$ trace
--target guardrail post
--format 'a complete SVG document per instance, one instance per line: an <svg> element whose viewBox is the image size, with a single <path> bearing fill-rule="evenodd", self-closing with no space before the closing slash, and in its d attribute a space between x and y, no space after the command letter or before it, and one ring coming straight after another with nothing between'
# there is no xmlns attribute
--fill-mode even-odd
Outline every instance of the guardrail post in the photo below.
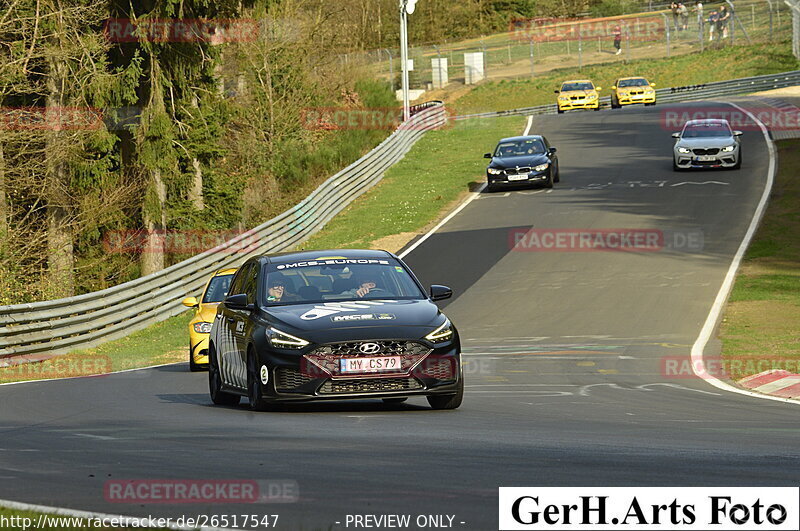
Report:
<svg viewBox="0 0 800 531"><path fill-rule="evenodd" d="M581 24L579 23L577 24L578 40L578 65L579 71L582 71L582 45Z"/></svg>
<svg viewBox="0 0 800 531"><path fill-rule="evenodd" d="M666 57L669 58L670 56L670 33L669 20L666 14L662 13L660 14L664 19L665 32L666 42Z"/></svg>
<svg viewBox="0 0 800 531"><path fill-rule="evenodd" d="M772 0L766 0L767 4L768 4L769 14L769 41L771 42L773 38L773 7Z"/></svg>
<svg viewBox="0 0 800 531"><path fill-rule="evenodd" d="M394 85L393 62L393 56L391 52L388 48L383 49L388 56L389 67L390 83L390 89L394 94Z"/></svg>
<svg viewBox="0 0 800 531"><path fill-rule="evenodd" d="M529 43L530 50L529 48L529 52L530 61L531 73L531 77L533 78L535 74L535 70L534 51L534 41L532 36Z"/></svg>

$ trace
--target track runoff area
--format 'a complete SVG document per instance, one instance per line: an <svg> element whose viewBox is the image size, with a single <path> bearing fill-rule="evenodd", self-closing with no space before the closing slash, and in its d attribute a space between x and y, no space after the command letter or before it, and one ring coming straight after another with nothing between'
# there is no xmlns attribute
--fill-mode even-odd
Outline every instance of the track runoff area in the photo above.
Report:
<svg viewBox="0 0 800 531"><path fill-rule="evenodd" d="M300 405L267 414L210 405L205 377L178 365L93 378L0 386L3 425L0 498L94 513L168 517L171 525L192 523L214 527L304 529L797 529L797 481L800 459L797 404L759 398L727 386L713 369L720 352L712 333L743 250L764 207L775 168L774 150L759 124L748 118L741 126L744 157L741 171L672 172L669 110L736 109L725 103L707 103L533 117L519 126L543 135L558 149L562 180L551 190L522 188L495 193L477 192L431 232L401 253L424 284L448 283L457 295L443 305L462 335L467 389L462 407L455 411L432 412L421 399L389 406L376 401ZM642 232L657 235L656 245L611 249L609 235ZM590 249L575 248L569 236L545 249L558 233L601 235L606 245ZM475 146L476 159L493 146Z"/></svg>

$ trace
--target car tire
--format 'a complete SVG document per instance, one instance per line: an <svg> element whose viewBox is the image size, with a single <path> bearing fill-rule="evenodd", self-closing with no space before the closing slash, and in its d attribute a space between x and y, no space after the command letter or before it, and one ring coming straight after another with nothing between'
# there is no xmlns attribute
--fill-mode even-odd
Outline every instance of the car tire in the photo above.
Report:
<svg viewBox="0 0 800 531"><path fill-rule="evenodd" d="M646 103L643 105L648 106L655 106L656 104L656 102L651 102L653 103Z"/></svg>
<svg viewBox="0 0 800 531"><path fill-rule="evenodd" d="M548 173L548 177L544 184L544 187L549 189L553 188L554 182L554 177L552 171Z"/></svg>
<svg viewBox="0 0 800 531"><path fill-rule="evenodd" d="M389 404L399 404L404 402L408 400L408 397L392 397L390 398L384 398L382 399L384 403Z"/></svg>
<svg viewBox="0 0 800 531"><path fill-rule="evenodd" d="M461 404L463 400L464 382L463 373L461 373L459 380L456 394L440 395L432 395L427 397L428 402L432 409L441 410L448 410L457 409Z"/></svg>
<svg viewBox="0 0 800 531"><path fill-rule="evenodd" d="M613 109L617 109L621 108L621 104L620 106L617 102L616 104L613 98L611 101L611 108Z"/></svg>
<svg viewBox="0 0 800 531"><path fill-rule="evenodd" d="M599 105L592 110L597 111L601 110L600 109L600 106Z"/></svg>
<svg viewBox="0 0 800 531"><path fill-rule="evenodd" d="M553 180L555 183L559 183L560 181L560 169L559 171L557 164L556 166L556 171L555 176Z"/></svg>
<svg viewBox="0 0 800 531"><path fill-rule="evenodd" d="M673 159L673 163L672 165L673 171L678 172L684 171L683 170L683 168L679 167L676 162L674 158Z"/></svg>
<svg viewBox="0 0 800 531"><path fill-rule="evenodd" d="M486 190L488 193L492 193L496 191L496 187L490 183L487 183Z"/></svg>
<svg viewBox="0 0 800 531"><path fill-rule="evenodd" d="M222 382L215 351L209 344L209 390L212 401L215 405L230 406L235 406L239 404L240 396L221 391L221 386Z"/></svg>
<svg viewBox="0 0 800 531"><path fill-rule="evenodd" d="M189 351L189 366L190 372L199 372L203 370L203 367L196 363L195 362L192 355L191 349L191 345L190 344Z"/></svg>
<svg viewBox="0 0 800 531"><path fill-rule="evenodd" d="M251 410L256 411L266 411L270 405L268 401L263 398L261 391L260 379L255 354L250 350L247 357L247 376L248 398L248 403Z"/></svg>
<svg viewBox="0 0 800 531"><path fill-rule="evenodd" d="M559 114L563 114L564 112L565 111L559 108L557 108L557 113Z"/></svg>
<svg viewBox="0 0 800 531"><path fill-rule="evenodd" d="M737 170L741 168L742 158L742 151L740 146L736 164L732 167L733 170Z"/></svg>

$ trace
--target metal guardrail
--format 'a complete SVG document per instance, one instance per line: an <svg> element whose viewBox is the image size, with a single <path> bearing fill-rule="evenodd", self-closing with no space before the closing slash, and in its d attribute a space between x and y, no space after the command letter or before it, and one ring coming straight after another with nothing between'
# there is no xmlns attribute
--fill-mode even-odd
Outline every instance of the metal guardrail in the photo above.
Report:
<svg viewBox="0 0 800 531"><path fill-rule="evenodd" d="M773 89L800 85L800 70L781 73L743 78L705 84L680 87L662 88L656 90L657 99L658 103L665 103L700 100L746 94ZM455 116L454 119L459 120L487 117L492 117L518 115L533 115L556 114L556 103L552 104L483 113ZM600 98L601 107L610 109L610 96Z"/></svg>
<svg viewBox="0 0 800 531"><path fill-rule="evenodd" d="M333 217L382 178L385 171L402 158L425 132L443 125L447 119L442 102L430 102L412 108L412 118L401 126L368 154L328 179L301 202L282 214L214 248L153 274L103 290L67 298L17 305L0 306L0 366L48 358L78 348L87 348L112 339L119 338L184 311L180 301L184 297L200 290L210 275L219 269L237 265L253 255L286 250L300 243L319 230Z"/></svg>

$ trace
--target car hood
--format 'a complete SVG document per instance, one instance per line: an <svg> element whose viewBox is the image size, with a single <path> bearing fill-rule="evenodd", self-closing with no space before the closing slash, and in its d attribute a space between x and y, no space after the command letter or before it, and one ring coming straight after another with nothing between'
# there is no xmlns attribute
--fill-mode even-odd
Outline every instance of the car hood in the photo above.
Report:
<svg viewBox="0 0 800 531"><path fill-rule="evenodd" d="M559 93L559 96L583 96L596 95L598 91L594 90L578 90L574 91L563 91Z"/></svg>
<svg viewBox="0 0 800 531"><path fill-rule="evenodd" d="M501 169L518 167L533 166L550 162L546 154L537 154L532 155L509 157L497 157L493 158L489 167Z"/></svg>
<svg viewBox="0 0 800 531"><path fill-rule="evenodd" d="M720 148L732 145L736 142L734 137L707 137L705 138L680 138L676 145L681 147L692 148Z"/></svg>
<svg viewBox="0 0 800 531"><path fill-rule="evenodd" d="M305 339L317 343L344 341L355 339L418 339L423 337L443 322L444 318L436 305L428 300L377 300L341 303L300 304L269 307L265 309L269 321L282 330L296 334Z"/></svg>

